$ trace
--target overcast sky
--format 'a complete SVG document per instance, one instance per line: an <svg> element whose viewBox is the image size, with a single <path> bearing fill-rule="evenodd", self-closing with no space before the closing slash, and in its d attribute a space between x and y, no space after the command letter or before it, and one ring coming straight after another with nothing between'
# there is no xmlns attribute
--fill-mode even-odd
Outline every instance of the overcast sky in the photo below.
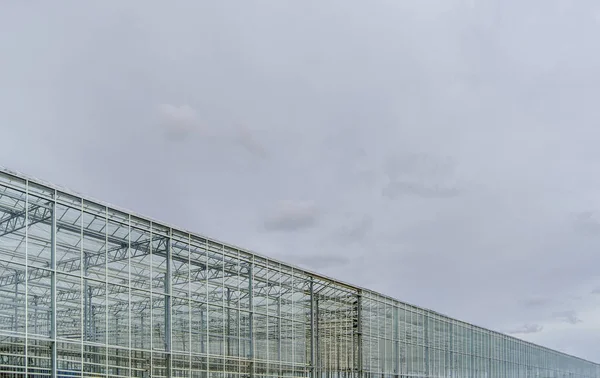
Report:
<svg viewBox="0 0 600 378"><path fill-rule="evenodd" d="M175 1L66 1L36 2L9 0L0 2L0 164L137 212L432 309L486 327L600 362L600 128L600 55L596 38L600 32L600 6L594 1L429 0Z"/></svg>

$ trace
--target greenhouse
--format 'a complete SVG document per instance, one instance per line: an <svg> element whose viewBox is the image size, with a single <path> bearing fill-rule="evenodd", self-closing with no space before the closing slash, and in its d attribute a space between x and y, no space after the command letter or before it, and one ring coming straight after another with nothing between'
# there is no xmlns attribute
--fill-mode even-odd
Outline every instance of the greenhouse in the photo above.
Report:
<svg viewBox="0 0 600 378"><path fill-rule="evenodd" d="M208 378L259 377L342 377L563 378L600 378L600 365L494 332L296 267L92 200L21 174L0 169L0 377L204 377Z"/></svg>

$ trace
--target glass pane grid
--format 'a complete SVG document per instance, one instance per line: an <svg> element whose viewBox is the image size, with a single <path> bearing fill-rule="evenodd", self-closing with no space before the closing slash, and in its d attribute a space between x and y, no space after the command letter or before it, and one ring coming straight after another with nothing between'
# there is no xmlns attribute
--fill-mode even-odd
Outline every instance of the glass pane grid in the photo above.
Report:
<svg viewBox="0 0 600 378"><path fill-rule="evenodd" d="M599 365L481 328L371 292L309 273L297 268L121 211L0 170L0 376L113 377L342 377L600 378Z"/></svg>

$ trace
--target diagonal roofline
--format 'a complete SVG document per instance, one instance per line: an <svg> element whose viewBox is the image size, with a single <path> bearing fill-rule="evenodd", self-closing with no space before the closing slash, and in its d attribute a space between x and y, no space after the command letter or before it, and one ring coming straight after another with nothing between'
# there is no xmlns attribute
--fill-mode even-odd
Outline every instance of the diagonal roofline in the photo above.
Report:
<svg viewBox="0 0 600 378"><path fill-rule="evenodd" d="M100 200L65 187L60 186L39 178L0 165L0 175L9 176L22 181L34 183L40 186L72 196L122 213L131 215L142 220L160 225L203 239L234 249L249 255L258 257L267 261L276 263L289 268L300 271L311 277L342 286L359 294L364 293L369 293L384 299L451 320L467 326L483 330L510 339L519 341L531 346L537 347L549 352L559 353L559 354L598 366L600 366L600 363L595 362L554 349L530 342L511 335L474 324L437 311L403 301L388 295L377 292L373 290L345 282L335 278L267 256L242 247L207 236L167 222L160 221L151 217L140 214L128 209Z"/></svg>

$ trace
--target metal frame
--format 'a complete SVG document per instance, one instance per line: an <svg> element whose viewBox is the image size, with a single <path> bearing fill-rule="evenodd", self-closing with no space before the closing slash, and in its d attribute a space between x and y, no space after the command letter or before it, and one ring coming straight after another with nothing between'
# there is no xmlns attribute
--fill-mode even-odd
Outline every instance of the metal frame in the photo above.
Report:
<svg viewBox="0 0 600 378"><path fill-rule="evenodd" d="M0 377L50 376L161 377L409 377L496 378L565 377L600 378L600 365L491 331L363 289L125 211L5 169L0 169Z"/></svg>

